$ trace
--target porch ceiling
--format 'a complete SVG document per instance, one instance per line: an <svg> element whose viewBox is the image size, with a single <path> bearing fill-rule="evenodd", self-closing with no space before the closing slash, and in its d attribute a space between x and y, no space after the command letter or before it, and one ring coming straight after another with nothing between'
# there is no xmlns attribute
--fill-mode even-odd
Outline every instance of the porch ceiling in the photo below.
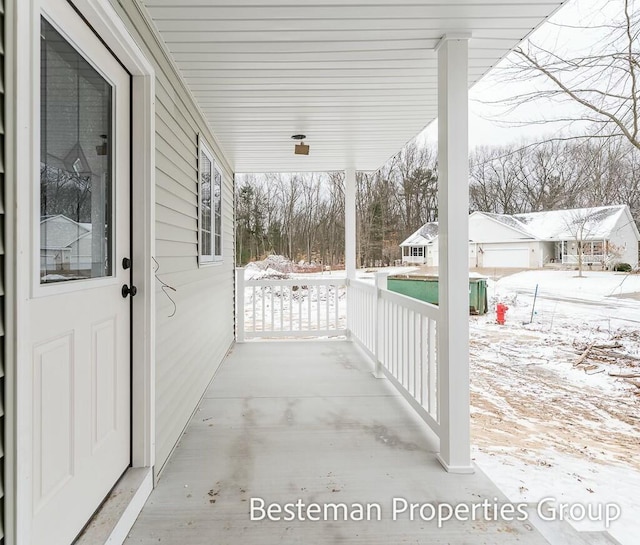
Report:
<svg viewBox="0 0 640 545"><path fill-rule="evenodd" d="M437 116L437 61L434 49L444 33L470 32L469 85L473 84L564 2L560 0L403 0L397 3L392 0L230 0L144 0L146 7L236 172L299 171L325 171L354 167L360 170L376 170ZM292 134L304 133L311 148L309 156L294 156Z"/></svg>

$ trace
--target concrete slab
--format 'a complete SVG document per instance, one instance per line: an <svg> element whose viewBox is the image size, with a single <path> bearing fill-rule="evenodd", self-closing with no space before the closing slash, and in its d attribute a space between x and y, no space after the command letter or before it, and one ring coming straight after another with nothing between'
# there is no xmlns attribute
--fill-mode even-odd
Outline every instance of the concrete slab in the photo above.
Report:
<svg viewBox="0 0 640 545"><path fill-rule="evenodd" d="M436 522L401 513L393 520L393 501L402 504L403 499L418 504L431 504L435 510L442 504L506 503L506 499L480 470L473 475L448 475L436 460L437 439L386 380L374 379L368 362L353 344L342 340L238 344L222 366L125 543L131 544L264 544L409 543L470 545L523 543L535 545L548 543L528 522L493 520L492 514L474 521L446 521L439 529ZM317 503L326 512L328 520L308 520L251 521L251 503L259 504L261 498L266 504ZM372 520L355 521L361 504ZM349 520L343 520L344 510L349 512Z"/></svg>

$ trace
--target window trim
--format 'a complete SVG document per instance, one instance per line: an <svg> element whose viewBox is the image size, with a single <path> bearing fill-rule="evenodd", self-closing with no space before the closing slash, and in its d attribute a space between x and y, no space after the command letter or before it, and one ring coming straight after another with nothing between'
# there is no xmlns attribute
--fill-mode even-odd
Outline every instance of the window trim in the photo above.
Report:
<svg viewBox="0 0 640 545"><path fill-rule="evenodd" d="M199 267L222 263L223 259L223 228L222 224L223 210L223 200L222 196L223 182L224 177L222 171L214 154L202 135L198 133L198 171L197 175L198 197L197 203L198 209L198 226L197 230L198 264ZM202 197L202 167L202 155L205 155L211 164L211 188L213 189L215 181L215 173L217 172L220 177L220 214L221 218L220 225L220 233L216 233L215 220L215 205L212 201L211 210L211 226L210 230L211 244L211 253L203 253L202 209L201 205ZM220 238L220 253L216 255L215 246L215 240L218 235Z"/></svg>
<svg viewBox="0 0 640 545"><path fill-rule="evenodd" d="M224 251L224 222L223 220L224 216L223 211L224 201L223 197L224 183L224 176L223 171L217 160L213 162L214 171L218 173L220 182L220 193L219 197L220 203L220 232L213 235L212 242L212 248L214 251L214 263L219 263L223 261ZM215 254L215 238L219 236L220 242L220 249L219 254ZM212 210L212 226L215 226L215 206Z"/></svg>

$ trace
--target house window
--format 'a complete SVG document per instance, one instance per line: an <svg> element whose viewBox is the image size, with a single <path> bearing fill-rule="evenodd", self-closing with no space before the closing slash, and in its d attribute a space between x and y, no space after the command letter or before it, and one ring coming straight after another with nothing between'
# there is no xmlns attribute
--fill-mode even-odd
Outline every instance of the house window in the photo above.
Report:
<svg viewBox="0 0 640 545"><path fill-rule="evenodd" d="M215 262L222 259L222 216L221 212L222 176L220 171L215 162L213 155L200 137L199 140L199 264Z"/></svg>
<svg viewBox="0 0 640 545"><path fill-rule="evenodd" d="M411 248L412 252L412 256L417 257L423 257L423 247L413 247Z"/></svg>

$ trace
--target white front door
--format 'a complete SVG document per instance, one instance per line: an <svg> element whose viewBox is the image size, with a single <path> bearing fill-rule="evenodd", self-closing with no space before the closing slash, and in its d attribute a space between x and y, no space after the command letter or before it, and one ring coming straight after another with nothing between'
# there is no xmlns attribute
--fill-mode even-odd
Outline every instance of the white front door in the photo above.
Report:
<svg viewBox="0 0 640 545"><path fill-rule="evenodd" d="M131 257L130 222L130 76L65 0L44 0L40 23L40 83L36 97L39 108L39 179L33 181L33 287L28 309L33 382L32 386L31 545L68 545L73 541L130 463L130 348L131 298L123 296L122 288L130 284L130 268L123 260Z"/></svg>

